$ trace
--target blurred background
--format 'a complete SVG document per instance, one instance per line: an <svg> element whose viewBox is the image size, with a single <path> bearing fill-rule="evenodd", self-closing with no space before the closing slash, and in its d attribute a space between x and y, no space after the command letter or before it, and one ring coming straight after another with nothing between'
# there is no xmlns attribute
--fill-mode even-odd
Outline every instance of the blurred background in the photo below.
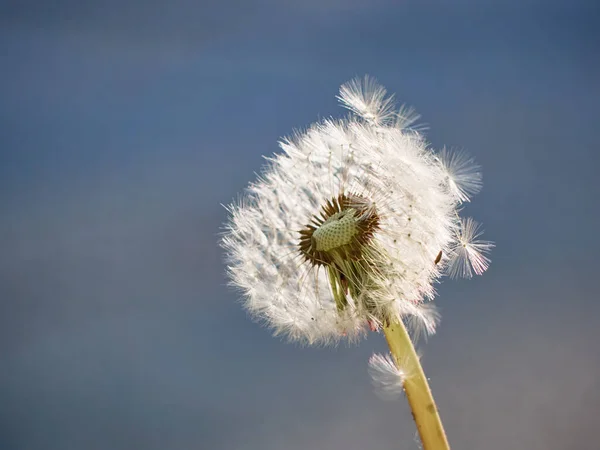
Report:
<svg viewBox="0 0 600 450"><path fill-rule="evenodd" d="M596 447L600 415L600 310L597 277L600 270L599 197L600 5L595 1L353 0L251 1L9 0L0 5L0 411L0 449L138 449L290 449L418 449L415 428L405 401L384 402L374 395L366 369L372 351L385 352L384 338L376 334L354 347L318 349L283 343L246 317L226 283L218 236L226 215L223 205L232 201L261 168L264 156L278 151L277 139L324 117L345 115L335 99L340 83L368 73L420 113L432 145L467 149L484 168L484 188L465 211L485 224L485 237L497 243L490 272L471 281L444 281L437 302L444 315L437 335L419 346L453 449L550 450Z"/></svg>

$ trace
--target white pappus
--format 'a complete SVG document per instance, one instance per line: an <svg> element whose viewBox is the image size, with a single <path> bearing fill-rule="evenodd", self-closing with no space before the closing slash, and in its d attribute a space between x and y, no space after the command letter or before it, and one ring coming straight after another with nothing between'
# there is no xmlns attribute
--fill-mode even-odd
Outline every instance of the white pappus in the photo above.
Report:
<svg viewBox="0 0 600 450"><path fill-rule="evenodd" d="M397 110L385 90L368 77L342 85L338 99L352 112L347 118L323 120L279 143L283 152L273 155L258 180L249 186L242 200L227 207L230 214L221 243L225 250L231 284L242 291L247 312L273 329L275 334L307 344L325 344L347 339L352 340L393 320L407 320L421 324L431 334L437 322L437 314L428 302L435 296L434 284L443 274L462 275L480 274L490 262L483 254L491 248L490 242L468 241L479 237L473 219L460 219L459 207L481 188L480 168L462 154L432 151L419 131L408 128L416 118L405 108Z"/></svg>
<svg viewBox="0 0 600 450"><path fill-rule="evenodd" d="M404 382L410 375L406 370L406 364L400 364L398 368L391 355L373 354L370 358L368 364L368 369L376 394L381 398L385 400L392 400L396 399L404 393Z"/></svg>

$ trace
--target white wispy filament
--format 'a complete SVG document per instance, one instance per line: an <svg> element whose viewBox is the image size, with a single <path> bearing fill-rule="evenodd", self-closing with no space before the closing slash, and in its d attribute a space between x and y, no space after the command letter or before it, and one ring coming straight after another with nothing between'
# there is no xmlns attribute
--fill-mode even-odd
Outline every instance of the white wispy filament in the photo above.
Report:
<svg viewBox="0 0 600 450"><path fill-rule="evenodd" d="M444 147L440 153L440 160L447 173L448 181L447 179L448 186L454 195L461 201L468 202L472 196L478 193L482 187L482 175L480 171L480 166L476 164L472 158L465 151L450 152Z"/></svg>
<svg viewBox="0 0 600 450"><path fill-rule="evenodd" d="M456 238L452 244L451 249L455 257L450 260L448 267L448 274L452 277L461 277L470 278L475 274L480 275L488 269L491 260L485 255L495 246L492 242L478 239L482 234L480 225L470 217L461 219L461 223Z"/></svg>
<svg viewBox="0 0 600 450"><path fill-rule="evenodd" d="M373 354L369 360L368 365L368 370L377 395L384 400L391 400L396 399L404 393L404 388L403 383L407 375L402 369L398 368L390 355Z"/></svg>
<svg viewBox="0 0 600 450"><path fill-rule="evenodd" d="M270 326L276 334L308 344L334 343L342 339L354 339L391 321L411 319L423 325L426 332L433 333L437 321L435 310L426 302L435 296L434 283L444 274L469 276L482 273L490 261L483 255L492 245L475 239L479 236L475 221L458 217L460 205L480 188L481 180L478 167L462 153L453 157L447 150L436 154L418 131L407 128L416 116L406 108L396 109L386 91L369 78L351 81L340 88L339 100L352 112L348 118L323 120L280 142L283 152L272 156L259 179L249 186L243 199L229 206L230 217L221 242L226 252L230 282L244 293L244 305L251 315Z"/></svg>

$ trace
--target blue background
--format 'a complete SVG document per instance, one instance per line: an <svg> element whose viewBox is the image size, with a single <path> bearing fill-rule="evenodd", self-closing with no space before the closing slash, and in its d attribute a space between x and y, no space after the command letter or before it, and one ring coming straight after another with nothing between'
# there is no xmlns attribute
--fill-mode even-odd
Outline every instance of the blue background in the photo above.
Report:
<svg viewBox="0 0 600 450"><path fill-rule="evenodd" d="M277 340L247 318L225 283L218 233L226 217L224 208L261 169L264 155L277 151L277 139L322 117L345 114L334 99L340 84L357 75L372 74L399 99L420 111L432 145L465 148L484 166L484 190L465 211L484 223L487 238L497 243L490 272L471 281L445 281L437 301L444 315L437 335L419 347L453 448L551 450L594 447L600 422L600 374L599 237L600 6L596 1L406 1L308 0L293 2L227 0L214 4L188 0L154 1L8 0L0 9L0 449L25 449L416 449L415 428L405 401L383 402L373 395L366 368L370 353L385 350L384 338L375 334L358 346L333 349L300 348Z"/></svg>

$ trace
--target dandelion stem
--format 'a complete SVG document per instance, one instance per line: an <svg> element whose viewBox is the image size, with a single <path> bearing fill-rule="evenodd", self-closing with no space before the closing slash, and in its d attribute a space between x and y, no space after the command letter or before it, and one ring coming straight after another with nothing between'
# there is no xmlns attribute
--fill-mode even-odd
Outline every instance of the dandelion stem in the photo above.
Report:
<svg viewBox="0 0 600 450"><path fill-rule="evenodd" d="M384 327L384 333L392 355L397 365L406 375L403 385L420 437L424 450L450 450L443 426L429 386L417 354L404 324L400 322L391 324Z"/></svg>

